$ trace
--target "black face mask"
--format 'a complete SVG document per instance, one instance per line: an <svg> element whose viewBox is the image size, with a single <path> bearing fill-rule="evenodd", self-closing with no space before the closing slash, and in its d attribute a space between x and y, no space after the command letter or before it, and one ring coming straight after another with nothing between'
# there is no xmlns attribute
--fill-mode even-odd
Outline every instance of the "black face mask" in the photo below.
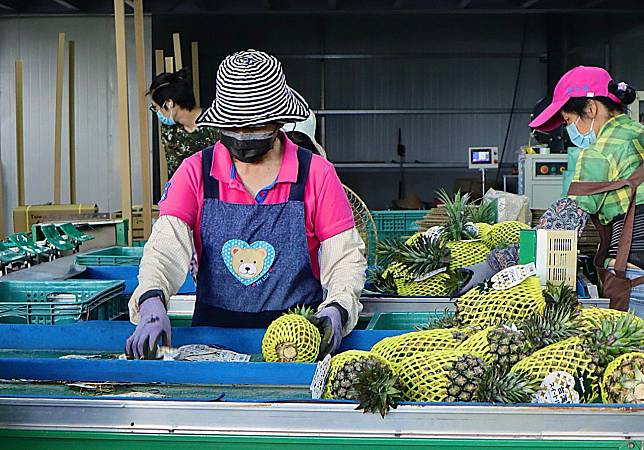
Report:
<svg viewBox="0 0 644 450"><path fill-rule="evenodd" d="M262 159L272 148L277 137L275 132L240 133L227 130L222 130L221 142L225 145L232 157L244 163L255 163Z"/></svg>

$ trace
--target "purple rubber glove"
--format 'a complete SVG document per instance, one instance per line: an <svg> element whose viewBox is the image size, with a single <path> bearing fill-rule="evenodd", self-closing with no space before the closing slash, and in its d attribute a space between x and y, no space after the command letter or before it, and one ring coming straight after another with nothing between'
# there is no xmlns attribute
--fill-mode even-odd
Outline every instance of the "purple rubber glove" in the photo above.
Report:
<svg viewBox="0 0 644 450"><path fill-rule="evenodd" d="M125 352L128 358L141 359L156 359L157 340L161 337L163 346L171 346L171 324L164 304L160 297L151 297L144 301L140 306L140 321L134 332L126 341Z"/></svg>
<svg viewBox="0 0 644 450"><path fill-rule="evenodd" d="M328 354L334 353L339 349L342 339L342 315L339 309L334 306L327 306L315 315L318 319L318 327L321 333L321 338L319 359L323 359Z"/></svg>

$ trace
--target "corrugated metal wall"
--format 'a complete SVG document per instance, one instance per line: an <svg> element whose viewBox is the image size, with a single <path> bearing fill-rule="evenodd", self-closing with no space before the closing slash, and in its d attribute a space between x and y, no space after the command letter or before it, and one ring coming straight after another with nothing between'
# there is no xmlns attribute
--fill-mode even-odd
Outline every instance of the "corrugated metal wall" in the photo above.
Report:
<svg viewBox="0 0 644 450"><path fill-rule="evenodd" d="M53 201L54 110L57 42L57 32L66 32L66 40L74 40L76 47L76 114L77 202L97 203L101 211L113 211L120 208L119 159L117 144L117 117L114 21L112 17L41 17L0 19L0 103L3 107L3 115L0 121L0 147L4 184L5 230L13 230L11 211L17 205L15 139L15 100L14 63L17 58L24 61L25 198L27 205ZM127 18L127 40L132 163L133 201L140 202L140 166L137 106L137 87L134 63L134 37L133 20ZM63 96L62 175L63 202L69 201L69 190L67 80L68 75L66 67ZM151 21L146 17L146 49L151 49ZM145 61L149 70L151 61ZM65 64L67 67L67 47Z"/></svg>
<svg viewBox="0 0 644 450"><path fill-rule="evenodd" d="M403 16L284 16L269 16L191 17L153 17L153 40L155 47L172 53L171 32L181 32L185 51L190 40L200 41L202 104L208 105L213 97L216 68L225 55L250 47L274 53L282 60L289 84L301 93L318 112L318 131L333 162L389 162L396 158L398 127L402 129L409 160L465 166L468 145L502 146L506 131L519 59L524 20L528 20L525 53L515 116L508 142L507 162L514 161L518 147L528 142L528 112L546 92L546 65L538 57L546 53L546 30L544 17L482 16ZM395 169L380 169L377 186L373 186L373 170L363 171L355 168L339 170L342 179L364 197L371 208L385 208L396 194L398 176ZM413 172L422 198L431 201L434 190L443 187L451 190L457 177L479 175L462 168L447 175L441 170ZM339 113L349 110L420 110L432 110L422 114L397 114ZM492 114L470 113L479 109L498 111ZM445 109L454 110L452 114L436 113Z"/></svg>

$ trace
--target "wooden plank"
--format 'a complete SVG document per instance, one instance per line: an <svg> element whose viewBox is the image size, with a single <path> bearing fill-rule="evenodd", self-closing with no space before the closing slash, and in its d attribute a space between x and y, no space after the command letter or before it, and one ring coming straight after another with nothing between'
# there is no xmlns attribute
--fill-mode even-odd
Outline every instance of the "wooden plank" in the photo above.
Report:
<svg viewBox="0 0 644 450"><path fill-rule="evenodd" d="M161 124L158 122L158 132L159 154L159 181L160 189L159 196L161 196L165 188L165 186L168 180L168 174L166 154L162 139ZM156 65L155 70L157 75L164 72L165 68L164 67L165 62L163 50L155 50L155 61Z"/></svg>
<svg viewBox="0 0 644 450"><path fill-rule="evenodd" d="M63 87L64 67L65 33L60 32L58 36L57 66L55 92L55 119L54 152L54 204L61 204L61 150L62 128L62 101Z"/></svg>
<svg viewBox="0 0 644 450"><path fill-rule="evenodd" d="M141 169L142 173L141 180L144 225L143 232L146 239L150 235L152 224L152 215L151 211L152 207L150 173L150 151L148 113L145 95L146 90L145 69L144 27L143 4L143 0L134 0L135 30L136 64L137 83L139 92L138 99L140 147Z"/></svg>
<svg viewBox="0 0 644 450"><path fill-rule="evenodd" d="M172 57L165 57L165 72L169 73L173 73L174 71L174 58Z"/></svg>
<svg viewBox="0 0 644 450"><path fill-rule="evenodd" d="M175 70L179 70L183 68L182 61L181 49L180 34L178 33L173 33L173 46L174 54Z"/></svg>
<svg viewBox="0 0 644 450"><path fill-rule="evenodd" d="M158 75L164 72L164 53L162 49L156 49L155 52L155 71L156 75Z"/></svg>
<svg viewBox="0 0 644 450"><path fill-rule="evenodd" d="M127 82L127 66L125 32L125 16L123 0L114 0L115 35L116 51L117 88L118 110L118 138L117 143L120 153L121 202L121 207L123 218L128 220L128 245L132 244L132 226L131 175L129 133L128 99Z"/></svg>
<svg viewBox="0 0 644 450"><path fill-rule="evenodd" d="M70 197L70 204L76 204L76 174L75 119L75 42L71 39L68 43L68 103L69 149L69 175Z"/></svg>
<svg viewBox="0 0 644 450"><path fill-rule="evenodd" d="M17 186L18 206L25 206L24 160L24 113L23 78L23 60L16 60L15 65L15 73L16 127L16 178Z"/></svg>
<svg viewBox="0 0 644 450"><path fill-rule="evenodd" d="M192 81L194 94L197 106L201 106L200 99L200 87L199 64L199 57L198 42L194 40L191 44L191 51L192 73Z"/></svg>

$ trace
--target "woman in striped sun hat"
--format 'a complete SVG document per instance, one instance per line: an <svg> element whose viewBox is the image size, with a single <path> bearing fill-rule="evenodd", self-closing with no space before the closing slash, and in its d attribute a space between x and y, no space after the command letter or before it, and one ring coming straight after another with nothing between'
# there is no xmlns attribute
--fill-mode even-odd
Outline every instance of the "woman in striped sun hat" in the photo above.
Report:
<svg viewBox="0 0 644 450"><path fill-rule="evenodd" d="M126 354L136 358L153 357L159 336L169 346L171 331L165 305L183 283L190 264L193 244L197 255L197 298L193 320L193 326L265 327L291 307L305 305L316 309L319 327L323 335L319 357L337 351L343 337L355 327L362 307L359 301L365 275L364 244L356 230L350 205L333 165L323 158L295 145L281 129L285 124L304 121L311 114L308 105L298 93L287 85L280 63L275 57L259 51L247 50L229 56L220 64L216 79L216 95L211 107L202 113L196 123L201 127L217 127L223 135L218 143L184 160L168 185L160 207L160 217L146 246L140 268L139 285L130 302L130 318L138 327L126 343Z"/></svg>

